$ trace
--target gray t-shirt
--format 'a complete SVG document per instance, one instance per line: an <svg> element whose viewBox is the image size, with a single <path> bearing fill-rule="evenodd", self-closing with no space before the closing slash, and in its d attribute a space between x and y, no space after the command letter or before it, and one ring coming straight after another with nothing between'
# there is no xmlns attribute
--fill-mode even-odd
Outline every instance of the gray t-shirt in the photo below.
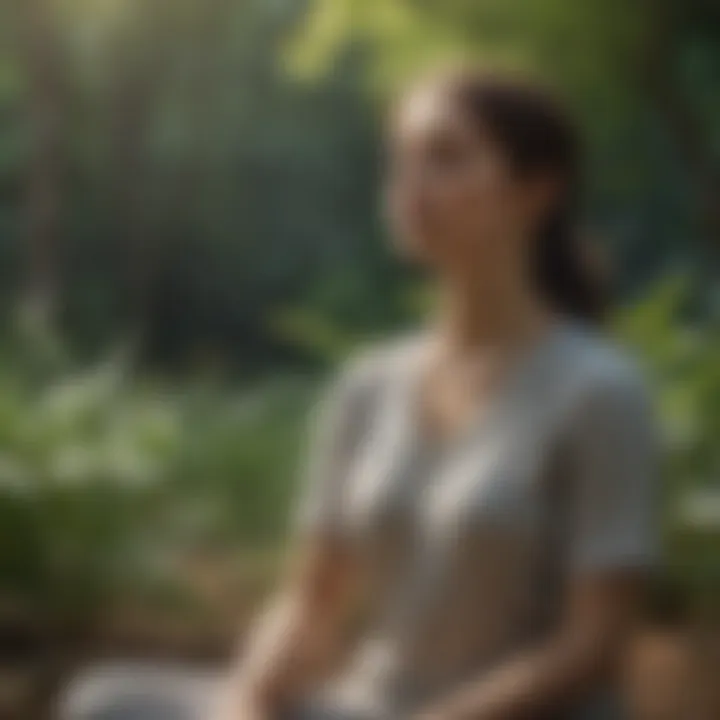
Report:
<svg viewBox="0 0 720 720"><path fill-rule="evenodd" d="M501 393L468 428L449 441L434 441L420 428L416 411L423 335L378 348L350 363L321 405L309 465L308 482L298 513L302 528L337 538L354 549L367 576L369 605L366 626L347 663L319 697L341 717L396 718L513 657L551 633L559 615L564 587L570 575L607 569L650 566L657 559L656 439L646 390L636 368L622 352L588 329L562 322L515 366ZM594 716L580 711L569 714L572 718Z"/></svg>

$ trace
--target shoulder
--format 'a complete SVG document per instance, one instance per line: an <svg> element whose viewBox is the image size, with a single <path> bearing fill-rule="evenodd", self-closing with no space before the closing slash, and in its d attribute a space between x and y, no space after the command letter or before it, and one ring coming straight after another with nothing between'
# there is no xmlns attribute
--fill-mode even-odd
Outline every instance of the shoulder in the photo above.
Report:
<svg viewBox="0 0 720 720"><path fill-rule="evenodd" d="M571 391L572 405L576 412L587 411L590 407L614 409L619 415L626 411L634 415L651 412L652 398L648 376L641 363L630 350L611 338L591 328L576 325L569 333L565 360L566 370L566 384Z"/></svg>
<svg viewBox="0 0 720 720"><path fill-rule="evenodd" d="M363 414L369 411L379 401L389 388L393 387L407 372L418 352L420 335L407 333L384 341L368 344L356 350L348 359L341 363L324 394L324 404L335 408L338 413Z"/></svg>
<svg viewBox="0 0 720 720"><path fill-rule="evenodd" d="M407 333L390 339L365 345L354 352L341 366L336 377L336 384L351 394L362 394L380 391L389 386L405 375L417 356L422 338L420 333Z"/></svg>

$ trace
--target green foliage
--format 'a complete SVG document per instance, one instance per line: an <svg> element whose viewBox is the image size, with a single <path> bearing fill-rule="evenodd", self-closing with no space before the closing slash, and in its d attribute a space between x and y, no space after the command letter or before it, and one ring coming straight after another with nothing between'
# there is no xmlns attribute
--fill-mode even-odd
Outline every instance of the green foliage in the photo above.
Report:
<svg viewBox="0 0 720 720"><path fill-rule="evenodd" d="M379 104L407 75L455 55L520 66L556 82L587 128L590 161L588 212L594 226L614 243L624 286L633 291L675 263L695 263L707 229L697 216L717 148L717 26L703 20L701 2L684 3L685 9L616 0L495 0L480 2L461 0L309 0L302 2L198 0L99 2L38 0L48 22L30 27L21 2L0 7L0 29L16 41L4 43L0 58L0 268L6 309L35 272L57 289L58 322L75 347L94 355L120 334L140 328L147 356L166 365L189 365L199 355L249 369L295 362L306 347L286 325L303 325L302 334L342 325L350 336L369 335L402 322L403 271L387 258L377 205L382 123ZM681 119L697 115L699 131L678 134L648 82L650 40L662 34L669 16L668 67L659 77L678 80L683 90L671 105ZM34 252L26 252L32 187L42 187L62 210ZM59 127L59 138L46 163L47 186L28 171L47 117ZM700 148L701 161L684 159L685 146ZM278 336L277 315L306 317L283 322Z"/></svg>
<svg viewBox="0 0 720 720"><path fill-rule="evenodd" d="M720 435L720 323L711 310L699 314L692 306L696 291L689 278L680 276L662 282L640 302L627 309L618 319L618 331L646 360L658 391L659 407L665 433L666 453L664 459L666 540L670 575L683 586L703 595L720 592L720 447L717 440Z"/></svg>
<svg viewBox="0 0 720 720"><path fill-rule="evenodd" d="M80 618L93 608L124 572L125 560L137 561L136 530L143 525L146 498L162 480L167 457L177 441L173 417L159 401L127 393L118 368L107 366L82 375L58 379L38 388L21 388L23 376L4 374L3 385L20 389L3 395L0 424L2 480L0 503L3 513L0 570L4 593L34 611L51 609Z"/></svg>
<svg viewBox="0 0 720 720"><path fill-rule="evenodd" d="M97 613L126 596L170 591L177 585L176 566L189 553L210 548L259 551L278 542L292 487L300 424L309 403L311 383L302 379L264 383L231 393L204 382L178 390L131 377L117 360L70 374L64 369L47 373L42 381L26 372L23 365L5 360L0 378L0 597L47 626L67 629L91 625Z"/></svg>

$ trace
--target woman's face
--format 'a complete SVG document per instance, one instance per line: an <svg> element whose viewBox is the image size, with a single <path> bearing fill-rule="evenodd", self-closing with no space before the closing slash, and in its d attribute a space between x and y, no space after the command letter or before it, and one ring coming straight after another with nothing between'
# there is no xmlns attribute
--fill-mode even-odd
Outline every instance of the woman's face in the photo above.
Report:
<svg viewBox="0 0 720 720"><path fill-rule="evenodd" d="M433 89L421 89L410 95L399 108L392 126L386 202L391 225L403 254L437 268L461 270L468 267L495 266L509 253L518 253L540 209L529 184L518 179L502 149L465 111L441 92Z"/></svg>

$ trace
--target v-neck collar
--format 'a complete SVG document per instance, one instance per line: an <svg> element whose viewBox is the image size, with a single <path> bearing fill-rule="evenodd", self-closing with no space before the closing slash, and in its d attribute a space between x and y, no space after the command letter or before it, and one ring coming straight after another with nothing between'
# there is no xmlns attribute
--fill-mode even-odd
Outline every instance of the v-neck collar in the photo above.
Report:
<svg viewBox="0 0 720 720"><path fill-rule="evenodd" d="M413 351L399 384L399 403L405 431L413 442L432 454L437 453L444 454L465 446L481 431L494 425L519 396L531 386L538 373L566 333L568 322L557 318L528 349L513 360L499 387L479 407L475 405L466 422L449 433L432 432L421 420L422 384L426 377L428 343L432 341L429 332L424 332L413 347Z"/></svg>

